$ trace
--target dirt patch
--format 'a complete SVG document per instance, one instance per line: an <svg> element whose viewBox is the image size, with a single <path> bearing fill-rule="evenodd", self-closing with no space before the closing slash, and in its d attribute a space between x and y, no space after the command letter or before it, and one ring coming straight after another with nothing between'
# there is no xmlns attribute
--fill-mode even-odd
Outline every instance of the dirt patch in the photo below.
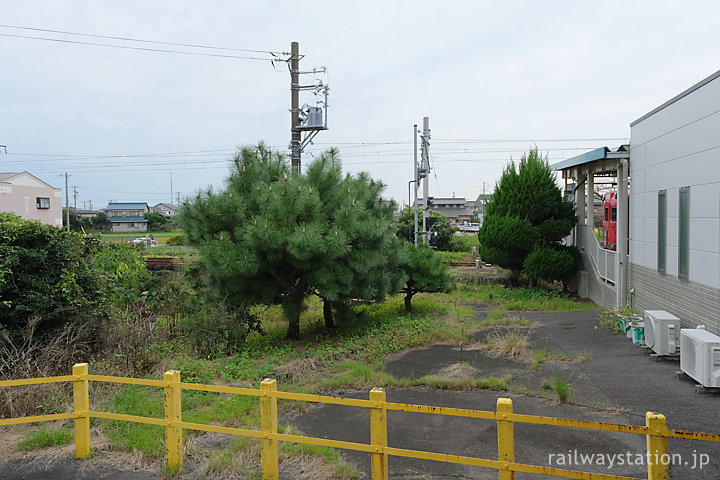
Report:
<svg viewBox="0 0 720 480"><path fill-rule="evenodd" d="M287 458L281 461L279 466L280 472L280 478L284 480L334 480L338 479L332 466L328 464L321 458L304 454Z"/></svg>

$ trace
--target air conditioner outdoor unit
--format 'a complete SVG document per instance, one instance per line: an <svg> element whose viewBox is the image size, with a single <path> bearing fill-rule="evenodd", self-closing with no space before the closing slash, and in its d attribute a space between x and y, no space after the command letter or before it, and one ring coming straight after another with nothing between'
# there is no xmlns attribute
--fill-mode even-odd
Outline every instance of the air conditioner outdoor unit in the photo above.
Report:
<svg viewBox="0 0 720 480"><path fill-rule="evenodd" d="M679 341L680 329L680 320L675 316L663 310L646 310L644 313L644 332L646 345L659 355L671 355L676 354Z"/></svg>
<svg viewBox="0 0 720 480"><path fill-rule="evenodd" d="M705 387L712 387L716 388L720 387L720 337L709 332L702 328L694 329L681 329L681 345L680 364L681 370Z"/></svg>

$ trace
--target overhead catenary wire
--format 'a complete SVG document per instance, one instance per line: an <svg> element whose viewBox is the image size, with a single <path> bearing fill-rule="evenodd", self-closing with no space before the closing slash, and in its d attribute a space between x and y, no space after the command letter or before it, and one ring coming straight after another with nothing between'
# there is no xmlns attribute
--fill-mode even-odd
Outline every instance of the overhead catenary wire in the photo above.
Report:
<svg viewBox="0 0 720 480"><path fill-rule="evenodd" d="M7 37L21 38L39 40L62 43L95 46L123 49L145 51L159 53L168 53L185 55L213 57L237 59L266 61L271 62L280 61L276 58L264 58L258 57L207 53L164 49L144 47L138 47L126 45L105 44L101 43L77 41L73 40L29 36L12 34L0 33L0 36Z"/></svg>
<svg viewBox="0 0 720 480"><path fill-rule="evenodd" d="M96 38L100 38L133 42L178 46L202 49L208 49L254 53L265 53L273 55L288 55L288 52L280 52L268 50L246 49L229 47L225 47L197 44L150 40L127 37L114 36L73 32L59 30L47 29L23 26L0 24L0 27L59 34Z"/></svg>

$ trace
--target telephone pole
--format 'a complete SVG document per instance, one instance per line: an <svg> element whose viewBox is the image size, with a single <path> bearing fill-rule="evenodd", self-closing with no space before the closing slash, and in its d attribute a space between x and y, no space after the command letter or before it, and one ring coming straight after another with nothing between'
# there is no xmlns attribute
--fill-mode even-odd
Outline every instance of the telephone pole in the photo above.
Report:
<svg viewBox="0 0 720 480"><path fill-rule="evenodd" d="M300 125L299 115L300 111L299 106L299 93L300 89L299 80L299 42L291 42L290 70L291 78L291 107L290 111L291 117L291 141L290 145L291 155L291 163L293 171L300 173L301 163L301 133L298 129Z"/></svg>
<svg viewBox="0 0 720 480"><path fill-rule="evenodd" d="M413 209L414 211L414 243L417 248L418 242L418 190L419 176L417 152L417 124L414 124L413 130L414 130L414 199Z"/></svg>
<svg viewBox="0 0 720 480"><path fill-rule="evenodd" d="M66 205L66 231L70 232L70 222L69 201L69 195L68 178L68 174L66 171L65 175Z"/></svg>
<svg viewBox="0 0 720 480"><path fill-rule="evenodd" d="M74 207L75 213L77 212L77 200L78 194L77 187L75 186L73 186Z"/></svg>
<svg viewBox="0 0 720 480"><path fill-rule="evenodd" d="M421 171L424 175L423 180L423 242L427 244L429 242L429 238L427 226L427 220L429 216L429 175L430 171L429 158L429 142L430 138L429 117L424 117L423 121L422 148L421 152L422 156L422 162Z"/></svg>

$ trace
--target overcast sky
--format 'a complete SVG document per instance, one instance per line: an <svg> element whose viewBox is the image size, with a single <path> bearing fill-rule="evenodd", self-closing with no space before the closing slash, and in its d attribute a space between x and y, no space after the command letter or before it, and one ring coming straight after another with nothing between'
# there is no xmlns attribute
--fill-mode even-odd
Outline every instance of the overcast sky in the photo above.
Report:
<svg viewBox="0 0 720 480"><path fill-rule="evenodd" d="M70 172L70 187L76 186L78 207L104 207L109 200L167 202L210 185L222 186L228 171L226 161L237 146L263 142L286 152L290 137L289 69L282 61L293 40L300 43L301 71L326 66L329 74L328 131L321 132L303 156L304 165L329 146L339 147L346 172L366 171L387 185L386 196L407 203L408 181L412 179L412 125L430 117L432 166L430 195L475 198L485 188L489 193L510 157L517 159L534 143L553 163L600 146L616 147L629 138L629 123L720 68L720 9L715 1L672 2L652 1L515 1L253 2L231 1L103 1L3 0L0 31L0 143L8 149L0 155L0 172L29 171L52 185L64 188L64 172ZM238 49L223 50L55 33L33 29ZM304 93L300 103L314 104L314 96ZM117 48L69 42L85 42L134 48ZM139 50L135 48L180 51L186 54Z"/></svg>

